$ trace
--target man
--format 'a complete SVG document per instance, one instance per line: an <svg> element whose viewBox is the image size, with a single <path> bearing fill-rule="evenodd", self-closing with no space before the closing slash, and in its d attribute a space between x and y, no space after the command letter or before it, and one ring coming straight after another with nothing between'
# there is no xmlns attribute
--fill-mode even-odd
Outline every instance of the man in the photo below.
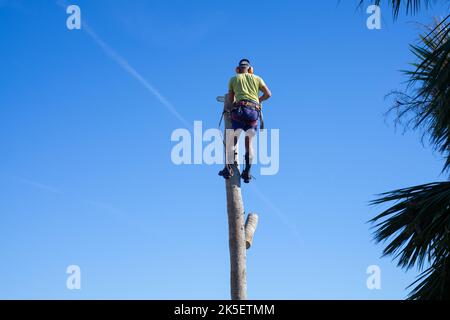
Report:
<svg viewBox="0 0 450 320"><path fill-rule="evenodd" d="M242 130L247 133L247 130L257 131L258 118L260 120L261 110L261 103L271 97L271 93L262 78L253 74L253 69L248 59L242 59L236 69L236 76L232 77L229 82L229 88L228 97L233 103L233 107L231 113L232 126L234 130ZM246 135L245 140L245 168L240 177L248 184L251 179L250 171L253 157L252 142L253 135L251 133ZM233 174L227 162L225 168L218 173L227 180ZM234 140L234 145L237 145L238 137L237 135ZM263 95L259 96L260 91Z"/></svg>

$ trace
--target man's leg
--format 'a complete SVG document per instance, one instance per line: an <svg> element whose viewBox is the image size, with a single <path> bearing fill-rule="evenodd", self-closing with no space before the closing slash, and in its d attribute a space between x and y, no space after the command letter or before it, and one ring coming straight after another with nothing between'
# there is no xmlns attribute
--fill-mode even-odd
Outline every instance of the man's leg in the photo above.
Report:
<svg viewBox="0 0 450 320"><path fill-rule="evenodd" d="M225 132L226 137L225 138L225 165L224 169L219 172L219 175L224 177L226 179L230 178L234 174L231 166L233 163L237 165L238 164L237 160L237 149L236 151L238 141L242 130L238 128L234 130L228 129Z"/></svg>
<svg viewBox="0 0 450 320"><path fill-rule="evenodd" d="M253 145L252 143L255 132L253 129L249 129L246 133L245 140L245 167L243 172L241 176L246 184L247 183L251 180L251 176L250 171L253 160Z"/></svg>
<svg viewBox="0 0 450 320"><path fill-rule="evenodd" d="M237 165L238 165L238 151L237 146L240 136L240 135L242 131L241 129L236 129L234 135L234 141L233 145L232 154L230 151L230 155L234 156L233 157L233 163ZM231 163L230 161L229 163Z"/></svg>

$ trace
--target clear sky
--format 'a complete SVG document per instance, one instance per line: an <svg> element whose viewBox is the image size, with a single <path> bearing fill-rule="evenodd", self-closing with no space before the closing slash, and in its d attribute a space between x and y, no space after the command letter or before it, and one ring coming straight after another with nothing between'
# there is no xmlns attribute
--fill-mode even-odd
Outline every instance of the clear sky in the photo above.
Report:
<svg viewBox="0 0 450 320"><path fill-rule="evenodd" d="M407 45L416 40L420 27L415 22L431 23L431 15L447 13L448 7L436 6L416 17L402 17L393 23L389 7L382 7L382 30L368 30L365 8L357 9L356 1L209 1L79 0L72 3L81 7L82 30L67 30L65 6L52 1L0 0L0 298L24 298L229 299L229 253L224 180L216 175L220 165L174 165L170 159L172 130L193 125L194 120L203 121L204 129L217 127L222 106L214 98L224 93L238 60L246 56L271 89L274 97L265 104L266 127L280 129L280 170L276 176L262 176L255 170L256 181L242 187L246 210L256 212L261 216L253 247L248 252L248 296L255 299L403 299L417 271L405 272L394 265L390 258L380 258L383 246L374 244L368 220L383 209L367 206L377 193L441 179L442 158L420 143L419 134L396 129L391 120L383 115L390 105L384 97L389 91L401 88L404 78L400 72L413 59ZM75 264L81 267L81 290L66 289L66 267ZM381 290L368 290L366 269L370 264L381 267Z"/></svg>

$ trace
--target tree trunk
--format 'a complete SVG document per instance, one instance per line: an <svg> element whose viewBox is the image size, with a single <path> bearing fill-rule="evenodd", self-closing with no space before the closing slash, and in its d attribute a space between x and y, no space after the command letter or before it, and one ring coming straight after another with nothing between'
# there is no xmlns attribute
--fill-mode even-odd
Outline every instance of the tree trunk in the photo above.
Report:
<svg viewBox="0 0 450 320"><path fill-rule="evenodd" d="M244 209L241 192L240 183L241 184L239 167L235 164L231 164L234 173L232 177L226 181L227 210L228 214L229 236L229 244L231 271L231 277L230 281L231 289L231 300L247 300L246 260L246 245L244 213ZM232 129L229 113L224 113L225 127L225 141L227 141L226 136L226 129ZM230 110L231 103L226 95L225 98L225 110Z"/></svg>

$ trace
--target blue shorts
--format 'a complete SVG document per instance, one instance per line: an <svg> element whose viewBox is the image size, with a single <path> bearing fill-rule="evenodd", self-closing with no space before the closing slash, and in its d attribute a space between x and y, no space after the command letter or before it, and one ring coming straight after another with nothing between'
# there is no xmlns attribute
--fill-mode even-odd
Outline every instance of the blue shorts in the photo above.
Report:
<svg viewBox="0 0 450 320"><path fill-rule="evenodd" d="M258 120L259 115L258 111L252 109L250 108L242 107L232 111L231 115L232 127L234 130L241 129L245 131L250 129L257 130Z"/></svg>

